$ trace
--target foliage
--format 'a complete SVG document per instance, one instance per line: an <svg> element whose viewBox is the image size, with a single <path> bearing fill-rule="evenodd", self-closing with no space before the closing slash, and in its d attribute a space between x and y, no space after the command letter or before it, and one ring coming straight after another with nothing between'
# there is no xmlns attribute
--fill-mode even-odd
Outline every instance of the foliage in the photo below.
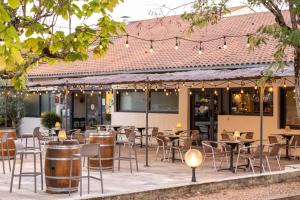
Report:
<svg viewBox="0 0 300 200"><path fill-rule="evenodd" d="M41 122L43 126L49 129L53 128L54 127L56 122L60 122L61 123L62 121L60 117L55 113L51 112L47 112L42 115L42 120Z"/></svg>
<svg viewBox="0 0 300 200"><path fill-rule="evenodd" d="M21 0L10 0L6 1L0 1L0 78L11 79L12 83L18 88L23 86L28 69L37 65L41 62L53 63L59 61L72 62L78 60L86 60L91 49L96 56L103 56L107 50L110 43L109 38L121 31L124 31L124 24L111 19L109 12L113 12L114 7L124 0L75 0L71 1L61 0L46 0L48 1L34 0L25 1ZM60 30L56 27L58 21L65 21L71 23L74 19L83 23L72 30L65 32ZM94 27L86 25L84 22L92 17L98 17L98 20Z"/></svg>
<svg viewBox="0 0 300 200"><path fill-rule="evenodd" d="M104 116L106 121L111 121L111 114L109 113L105 113L105 115Z"/></svg>
<svg viewBox="0 0 300 200"><path fill-rule="evenodd" d="M16 128L20 126L21 120L24 117L25 113L25 108L24 104L23 97L19 95L12 94L12 95L7 96L7 114L8 126L16 127ZM4 98L6 98L2 95L1 97L0 95L0 126L4 126L5 122L5 103Z"/></svg>
<svg viewBox="0 0 300 200"><path fill-rule="evenodd" d="M262 84L266 82L270 76L272 76L273 72L283 68L287 65L285 58L286 58L286 53L287 48L292 48L294 51L294 64L295 80L296 98L297 112L300 117L300 28L300 0L247 0L250 7L265 7L268 11L272 13L275 19L275 23L270 25L262 25L257 31L257 33L249 38L250 50L265 44L270 40L276 40L278 43L273 54L274 62L269 69L263 72L262 78L260 81ZM206 0L202 1L196 1L194 12L188 18L183 14L183 18L190 21L192 27L197 26L201 27L210 23L215 23L221 18L216 18L216 14L212 11L217 10L221 11L226 10L226 3L229 1L222 0L220 4L208 4ZM283 10L282 8L287 8L287 10ZM193 20L195 19L201 19L199 20Z"/></svg>

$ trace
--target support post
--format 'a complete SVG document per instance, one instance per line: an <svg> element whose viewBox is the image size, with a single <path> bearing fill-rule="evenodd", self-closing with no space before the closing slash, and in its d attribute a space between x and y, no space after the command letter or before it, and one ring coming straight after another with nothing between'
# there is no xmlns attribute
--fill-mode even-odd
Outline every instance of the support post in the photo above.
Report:
<svg viewBox="0 0 300 200"><path fill-rule="evenodd" d="M146 111L146 123L145 127L146 135L146 162L145 167L149 167L148 158L148 130L149 124L148 126L149 114L149 92L150 88L149 79L147 76L146 83L145 97Z"/></svg>
<svg viewBox="0 0 300 200"><path fill-rule="evenodd" d="M260 173L264 172L263 171L263 167L262 169L263 163L263 112L264 114L263 108L264 110L263 106L264 92L265 88L263 82L260 87Z"/></svg>
<svg viewBox="0 0 300 200"><path fill-rule="evenodd" d="M68 96L69 90L68 81L66 81L65 97L65 128L67 132L68 130L68 121L67 123L68 117Z"/></svg>
<svg viewBox="0 0 300 200"><path fill-rule="evenodd" d="M5 122L5 128L7 128L7 97L8 97L7 93L7 89L5 87L4 94L4 108Z"/></svg>

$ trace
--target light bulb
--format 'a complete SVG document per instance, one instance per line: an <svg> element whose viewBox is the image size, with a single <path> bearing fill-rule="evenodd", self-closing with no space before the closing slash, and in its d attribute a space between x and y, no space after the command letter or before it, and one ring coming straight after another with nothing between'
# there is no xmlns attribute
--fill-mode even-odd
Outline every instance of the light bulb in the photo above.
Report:
<svg viewBox="0 0 300 200"><path fill-rule="evenodd" d="M202 86L202 92L206 91L205 90L204 86L203 88Z"/></svg>
<svg viewBox="0 0 300 200"><path fill-rule="evenodd" d="M201 54L202 54L202 50L199 49L198 53Z"/></svg>
<svg viewBox="0 0 300 200"><path fill-rule="evenodd" d="M177 44L176 44L174 48L176 49L174 50L178 50L178 48L179 48Z"/></svg>
<svg viewBox="0 0 300 200"><path fill-rule="evenodd" d="M229 84L226 89L227 89L228 92L230 88L229 86Z"/></svg>
<svg viewBox="0 0 300 200"><path fill-rule="evenodd" d="M154 51L152 47L150 49L150 53L154 53L152 52Z"/></svg>
<svg viewBox="0 0 300 200"><path fill-rule="evenodd" d="M242 95L244 92L244 90L242 88L240 92Z"/></svg>

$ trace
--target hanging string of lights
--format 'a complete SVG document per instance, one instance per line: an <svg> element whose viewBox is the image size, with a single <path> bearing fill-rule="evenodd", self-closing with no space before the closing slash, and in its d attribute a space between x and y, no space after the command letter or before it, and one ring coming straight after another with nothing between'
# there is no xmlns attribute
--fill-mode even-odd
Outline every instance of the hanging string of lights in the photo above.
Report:
<svg viewBox="0 0 300 200"><path fill-rule="evenodd" d="M144 93L147 89L157 91L163 91L167 96L173 93L177 96L181 90L180 88L185 88L189 89L189 94L192 95L193 93L191 89L195 89L199 88L203 93L208 89L213 89L215 95L218 95L218 88L224 88L228 91L232 88L237 87L241 87L240 93L243 94L244 90L243 88L247 85L252 86L257 91L259 83L258 79L248 79L239 81L237 80L212 81L208 81L186 82L188 81L169 82L165 83L161 82L157 82L149 83L148 89L146 83L131 83L125 84L103 85L84 84L80 84L54 86L32 87L27 91L19 91L13 92L10 87L0 86L1 94L7 96L24 95L28 96L31 94L39 94L37 95L50 94L64 95L70 93L70 91L74 92L75 96L78 96L79 93L83 94L87 93L93 96L95 93L100 95L105 92L113 93L114 90L117 95L122 90L126 91L126 96L131 92L138 92L143 91ZM277 83L280 87L286 88L288 83L293 86L293 82L289 79L285 78L275 78L267 83L268 91L273 93L273 83L276 83L276 80L280 80L279 84Z"/></svg>

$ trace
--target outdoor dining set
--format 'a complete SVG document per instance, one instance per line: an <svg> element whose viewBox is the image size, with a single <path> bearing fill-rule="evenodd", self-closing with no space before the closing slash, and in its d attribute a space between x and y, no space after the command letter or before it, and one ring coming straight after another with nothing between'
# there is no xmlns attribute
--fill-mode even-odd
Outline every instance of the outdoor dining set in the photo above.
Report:
<svg viewBox="0 0 300 200"><path fill-rule="evenodd" d="M272 172L270 162L276 161L278 167L278 171L282 169L280 162L284 151L286 159L295 159L300 156L295 151L300 148L300 135L291 133L273 134L269 135L267 141L263 141L263 145L257 145L258 141L254 139L254 132L224 131L220 134L220 141L213 141L201 140L201 134L199 130L185 130L177 127L171 130L161 130L157 127L147 127L123 126L99 125L83 131L79 129L71 130L67 132L57 127L52 130L43 130L39 127L36 127L31 134L25 134L21 135L21 139L18 140L14 129L4 129L0 130L1 143L1 155L3 167L3 173L5 173L5 162L7 161L11 174L10 191L12 193L14 178L19 176L18 188L21 188L22 177L27 176L34 176L34 191L37 192L37 177L40 176L41 189L43 190L43 182L46 182L46 192L51 193L69 193L78 191L78 185L82 196L82 183L81 179L88 178L88 194L90 191L90 178L94 179L100 182L102 194L104 191L102 171L110 171L114 172L114 160L118 165L118 171L120 169L122 161L129 161L130 172L133 173L133 165L139 172L137 146L140 144L141 149L145 144L145 133L147 130L146 144L154 150L156 161L159 157L162 162L170 162L174 163L178 159L181 163L185 163L184 154L191 149L197 149L201 151L203 155L203 161L213 165L213 169L217 171L229 170L233 173L237 173L239 169L249 170L255 173L255 168L259 167L257 163L262 152L263 158L263 162L262 169L265 173L265 168ZM24 172L24 161L29 155L33 155L33 172ZM16 163L20 157L20 165L19 174L16 173ZM87 175L83 175L84 168L88 172ZM224 169L221 164L228 163ZM220 166L217 166L217 162L220 158ZM13 159L12 165L9 161ZM91 171L95 172L92 176Z"/></svg>

